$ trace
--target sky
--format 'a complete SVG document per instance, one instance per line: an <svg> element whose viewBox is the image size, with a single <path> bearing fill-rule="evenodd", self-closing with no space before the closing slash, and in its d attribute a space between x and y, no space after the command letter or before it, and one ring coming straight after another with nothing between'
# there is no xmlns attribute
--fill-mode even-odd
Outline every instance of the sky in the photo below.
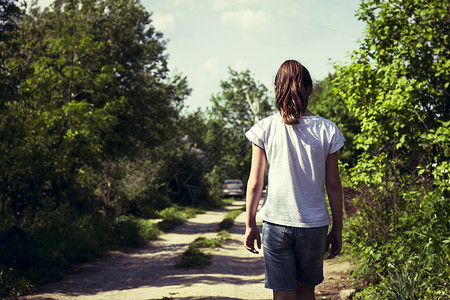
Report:
<svg viewBox="0 0 450 300"><path fill-rule="evenodd" d="M166 45L166 53L168 57L168 65L172 75L179 74L186 76L192 92L185 102L187 111L203 110L212 105L211 96L221 92L220 82L229 79L228 68L238 71L249 69L253 78L267 87L273 97L273 80L280 65L287 59L297 59L309 70L314 81L320 81L334 71L333 64L341 64L349 61L351 52L358 48L358 40L362 37L365 25L355 15L361 0L141 0L141 4L151 13L154 27L163 34ZM39 0L40 5L45 6L52 1L48 0Z"/></svg>

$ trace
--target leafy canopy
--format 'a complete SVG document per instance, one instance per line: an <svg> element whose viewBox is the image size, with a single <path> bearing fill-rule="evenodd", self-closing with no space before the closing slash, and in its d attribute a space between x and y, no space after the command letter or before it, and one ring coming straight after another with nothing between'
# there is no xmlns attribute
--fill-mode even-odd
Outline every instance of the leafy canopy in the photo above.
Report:
<svg viewBox="0 0 450 300"><path fill-rule="evenodd" d="M2 62L6 70L1 81L12 87L14 91L0 95L0 137L1 170L0 193L3 213L8 208L16 214L27 208L43 206L45 201L56 202L88 203L98 187L93 185L92 174L102 172L106 161L113 163L123 157L133 158L143 149L158 146L171 136L183 100L189 92L186 79L180 76L169 78L162 35L154 30L151 21L151 16L138 2L131 0L110 1L80 0L60 0L42 11L36 7L31 7L28 14L24 15L14 36L2 45L2 51L12 44L17 51L2 52Z"/></svg>
<svg viewBox="0 0 450 300"><path fill-rule="evenodd" d="M337 85L351 112L357 116L361 123L361 134L356 136L357 147L366 151L361 159L355 174L362 175L354 177L356 183L379 183L386 177L411 176L411 182L418 179L427 180L426 176L419 176L418 167L426 168L424 175L445 170L449 154L448 141L450 98L449 92L450 68L448 0L445 5L442 1L400 0L389 1L367 0L362 2L358 17L367 23L365 35L362 40L360 49L354 51L351 63L338 68L337 76L339 80ZM438 138L437 132L442 133L446 140Z"/></svg>

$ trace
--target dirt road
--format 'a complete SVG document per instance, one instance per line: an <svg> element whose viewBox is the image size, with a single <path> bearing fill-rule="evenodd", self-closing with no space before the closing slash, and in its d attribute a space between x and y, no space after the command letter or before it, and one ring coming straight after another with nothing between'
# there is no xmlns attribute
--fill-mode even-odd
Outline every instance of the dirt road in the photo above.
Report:
<svg viewBox="0 0 450 300"><path fill-rule="evenodd" d="M213 252L213 264L203 269L192 269L186 270L173 268L181 254L191 242L200 236L211 237L216 237L217 225L228 211L239 208L244 205L243 201L237 201L226 208L199 215L180 226L170 233L162 235L158 240L151 242L142 248L125 253L115 251L108 253L106 257L87 263L78 265L72 274L68 275L63 281L50 284L44 287L42 293L20 298L25 299L128 299L132 300L147 299L175 299L179 300L200 299L272 299L272 291L264 288L264 264L262 254L255 255L245 250L242 244L242 240L244 229L244 213L239 216L230 232L232 239ZM345 262L335 262L331 261L325 261L325 282L317 287L317 299L339 299L339 291L351 285L344 279L347 270L352 266Z"/></svg>

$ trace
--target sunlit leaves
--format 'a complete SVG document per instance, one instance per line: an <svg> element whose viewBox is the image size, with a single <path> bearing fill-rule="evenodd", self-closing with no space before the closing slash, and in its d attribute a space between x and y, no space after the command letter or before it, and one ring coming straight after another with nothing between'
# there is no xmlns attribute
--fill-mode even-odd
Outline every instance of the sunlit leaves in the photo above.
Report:
<svg viewBox="0 0 450 300"><path fill-rule="evenodd" d="M433 299L448 298L449 291L445 283L449 277L447 240L448 223L449 167L449 124L450 97L448 88L450 80L449 21L448 13L450 5L449 1L421 0L363 0L358 15L360 19L367 23L366 34L362 39L360 48L353 53L351 64L337 68L338 87L349 108L360 120L361 132L356 138L357 146L364 151L353 170L351 181L363 191L358 197L357 204L361 209L349 230L348 240L361 256L364 266L360 270L375 287L366 289L360 297L371 298L376 290L376 298L391 299Z"/></svg>
<svg viewBox="0 0 450 300"><path fill-rule="evenodd" d="M397 168L406 173L414 172L417 166L431 164L435 155L442 159L443 150L442 146L427 148L420 137L441 125L439 121L448 119L450 103L448 85L450 79L449 56L448 46L450 42L448 35L449 24L447 12L448 7L437 1L412 1L363 1L359 14L360 19L367 22L366 34L362 40L361 48L353 53L353 63L340 67L337 73L339 80L338 86L351 111L360 119L362 132L356 139L359 147L375 157L382 153L387 153L386 160L398 162Z"/></svg>
<svg viewBox="0 0 450 300"><path fill-rule="evenodd" d="M2 118L0 124L0 154L5 158L0 161L1 170L9 170L3 173L0 190L3 210L11 208L14 213L19 213L27 206L37 205L46 199L68 200L75 203L79 191L83 190L85 202L92 196L95 189L85 177L94 170L100 171L108 160L114 161L124 157L132 158L144 149L154 147L162 143L172 132L184 99L190 92L185 78L180 75L168 80L163 36L154 30L149 13L136 1L128 0L64 0L55 2L48 8L41 10L37 7L30 7L17 30L17 35L12 43L20 45L15 52L8 52L5 61L7 70L6 74L17 90L15 98L0 96Z"/></svg>

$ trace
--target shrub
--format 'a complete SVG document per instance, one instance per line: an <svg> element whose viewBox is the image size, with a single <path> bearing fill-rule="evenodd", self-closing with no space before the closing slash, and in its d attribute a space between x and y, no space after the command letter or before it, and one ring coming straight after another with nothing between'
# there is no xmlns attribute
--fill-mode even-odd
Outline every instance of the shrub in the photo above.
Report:
<svg viewBox="0 0 450 300"><path fill-rule="evenodd" d="M225 230L229 230L234 224L234 220L243 212L245 208L241 208L243 209L238 209L231 211L225 215L224 219L218 224L218 229L217 231Z"/></svg>
<svg viewBox="0 0 450 300"><path fill-rule="evenodd" d="M182 254L180 262L176 264L175 268L201 268L210 265L212 261L212 256L213 255L204 253L199 249L195 247L189 246L187 250Z"/></svg>
<svg viewBox="0 0 450 300"><path fill-rule="evenodd" d="M127 216L111 219L96 214L77 214L74 210L67 207L61 207L53 211L42 211L37 213L35 218L23 220L20 224L4 221L0 225L0 298L11 296L19 296L30 292L32 286L38 286L44 283L59 279L65 272L68 266L75 263L89 260L102 254L104 249L114 249L126 246L140 246L157 237L160 232L157 226L149 221Z"/></svg>
<svg viewBox="0 0 450 300"><path fill-rule="evenodd" d="M375 286L364 292L364 297L369 297L369 293L385 299L443 299L449 296L449 290L446 282L450 275L448 264L450 260L450 238L448 233L450 226L450 213L446 198L436 192L424 194L414 191L401 194L402 206L397 208L396 212L390 211L384 214L377 209L375 204L369 205L359 202L363 207L354 218L348 219L348 227L344 236L345 242L351 246L353 254L358 255L361 261L357 274L362 277L368 283L376 284Z"/></svg>
<svg viewBox="0 0 450 300"><path fill-rule="evenodd" d="M190 245L186 251L182 254L180 262L176 264L176 268L201 268L211 264L212 260L212 254L202 252L199 248L213 248L220 247L222 244L220 240L215 238L216 239L209 239L205 237L199 237Z"/></svg>
<svg viewBox="0 0 450 300"><path fill-rule="evenodd" d="M158 228L164 232L168 232L172 230L179 225L183 224L187 219L196 216L196 210L191 207L187 207L173 206L163 210L159 213L163 220L158 223Z"/></svg>

